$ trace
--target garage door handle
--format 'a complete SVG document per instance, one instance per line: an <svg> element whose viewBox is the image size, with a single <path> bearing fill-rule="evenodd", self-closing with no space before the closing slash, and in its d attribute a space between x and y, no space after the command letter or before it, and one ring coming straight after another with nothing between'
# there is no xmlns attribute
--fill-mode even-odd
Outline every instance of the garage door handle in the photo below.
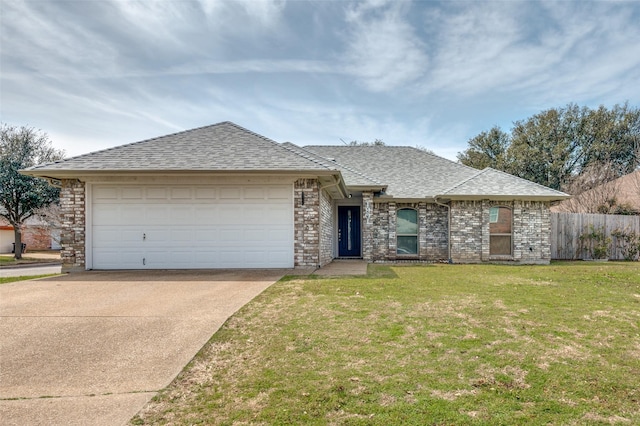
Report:
<svg viewBox="0 0 640 426"><path fill-rule="evenodd" d="M143 233L143 241L146 240L146 233Z"/></svg>

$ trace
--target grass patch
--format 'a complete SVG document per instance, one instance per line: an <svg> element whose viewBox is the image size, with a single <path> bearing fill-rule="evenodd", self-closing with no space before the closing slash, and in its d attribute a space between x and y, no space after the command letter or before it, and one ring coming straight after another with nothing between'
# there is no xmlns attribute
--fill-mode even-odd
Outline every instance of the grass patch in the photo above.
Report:
<svg viewBox="0 0 640 426"><path fill-rule="evenodd" d="M10 277L0 277L0 284L6 284L8 283L22 281L48 277L60 275L61 274L45 274L43 275L28 276Z"/></svg>
<svg viewBox="0 0 640 426"><path fill-rule="evenodd" d="M350 425L427 424L640 424L640 269L636 263L591 264L576 262L537 266L508 266L488 265L370 266L367 278L311 279L291 278L278 282L228 320L174 382L133 419L131 424L346 424Z"/></svg>
<svg viewBox="0 0 640 426"><path fill-rule="evenodd" d="M62 259L58 258L36 258L30 257L26 255L19 260L16 260L14 254L8 254L6 255L0 255L0 265L5 266L28 264L56 263L60 263Z"/></svg>

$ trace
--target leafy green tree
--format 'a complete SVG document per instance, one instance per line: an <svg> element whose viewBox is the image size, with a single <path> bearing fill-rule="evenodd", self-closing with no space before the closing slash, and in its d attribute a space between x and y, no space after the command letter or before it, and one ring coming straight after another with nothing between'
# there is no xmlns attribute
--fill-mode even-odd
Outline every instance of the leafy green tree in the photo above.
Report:
<svg viewBox="0 0 640 426"><path fill-rule="evenodd" d="M464 164L475 168L482 169L489 167L505 171L509 168L507 157L507 149L510 143L510 136L499 127L495 125L491 130L483 132L468 141L469 148L457 155L458 160Z"/></svg>
<svg viewBox="0 0 640 426"><path fill-rule="evenodd" d="M46 134L29 127L16 127L3 124L0 127L0 216L4 218L14 227L15 237L15 258L19 260L22 256L22 236L21 229L25 221L36 214L38 210L51 204L59 199L59 189L49 185L46 180L23 175L17 171L42 163L55 161L63 158L65 152L53 148Z"/></svg>
<svg viewBox="0 0 640 426"><path fill-rule="evenodd" d="M617 105L610 109L602 106L595 110L570 104L565 107L546 110L524 120L516 121L508 135L495 127L488 132L484 132L469 140L469 148L458 155L458 159L464 164L477 168L492 167L555 189L564 189L584 171L593 166L606 165L615 172L606 179L612 179L631 172L640 165L638 155L640 143L640 109L631 107L627 104Z"/></svg>

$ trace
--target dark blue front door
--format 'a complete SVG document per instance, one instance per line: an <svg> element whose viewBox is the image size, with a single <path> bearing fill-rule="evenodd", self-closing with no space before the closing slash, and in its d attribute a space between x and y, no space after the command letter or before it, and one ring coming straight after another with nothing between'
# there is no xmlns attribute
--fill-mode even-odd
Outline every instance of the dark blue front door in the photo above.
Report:
<svg viewBox="0 0 640 426"><path fill-rule="evenodd" d="M361 231L360 210L360 206L338 206L338 257L361 257Z"/></svg>

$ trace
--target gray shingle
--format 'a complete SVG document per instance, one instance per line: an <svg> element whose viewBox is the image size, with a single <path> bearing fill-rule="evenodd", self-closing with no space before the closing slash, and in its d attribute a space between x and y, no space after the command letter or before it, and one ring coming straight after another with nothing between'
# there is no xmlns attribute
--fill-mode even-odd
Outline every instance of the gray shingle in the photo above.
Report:
<svg viewBox="0 0 640 426"><path fill-rule="evenodd" d="M397 198L423 198L437 196L456 183L474 175L477 170L412 147L382 146L308 146L304 148L326 158L335 158L337 163L358 171L372 180L388 185L386 194ZM346 186L363 185L367 183L356 178L345 177Z"/></svg>
<svg viewBox="0 0 640 426"><path fill-rule="evenodd" d="M444 196L458 197L492 196L495 197L506 195L528 197L551 197L559 199L568 198L567 194L552 189L524 179L490 168L486 168L478 172L473 176L455 185L451 188L443 193Z"/></svg>
<svg viewBox="0 0 640 426"><path fill-rule="evenodd" d="M443 158L412 147L380 146L308 146L304 149L326 158L334 158L341 172L345 168L358 171L359 175L343 174L347 186L367 185L362 176L366 176L371 181L378 182L388 185L386 194L397 198L432 198L438 196L463 197L476 198L480 196L493 197L509 197L559 199L567 198L568 195L520 178L492 169L478 170Z"/></svg>
<svg viewBox="0 0 640 426"><path fill-rule="evenodd" d="M139 171L192 171L254 171L335 170L337 169L299 154L283 145L230 122L223 122L214 125L198 128L95 152L52 163L36 166L26 170L32 171L61 170L83 171L88 170Z"/></svg>

